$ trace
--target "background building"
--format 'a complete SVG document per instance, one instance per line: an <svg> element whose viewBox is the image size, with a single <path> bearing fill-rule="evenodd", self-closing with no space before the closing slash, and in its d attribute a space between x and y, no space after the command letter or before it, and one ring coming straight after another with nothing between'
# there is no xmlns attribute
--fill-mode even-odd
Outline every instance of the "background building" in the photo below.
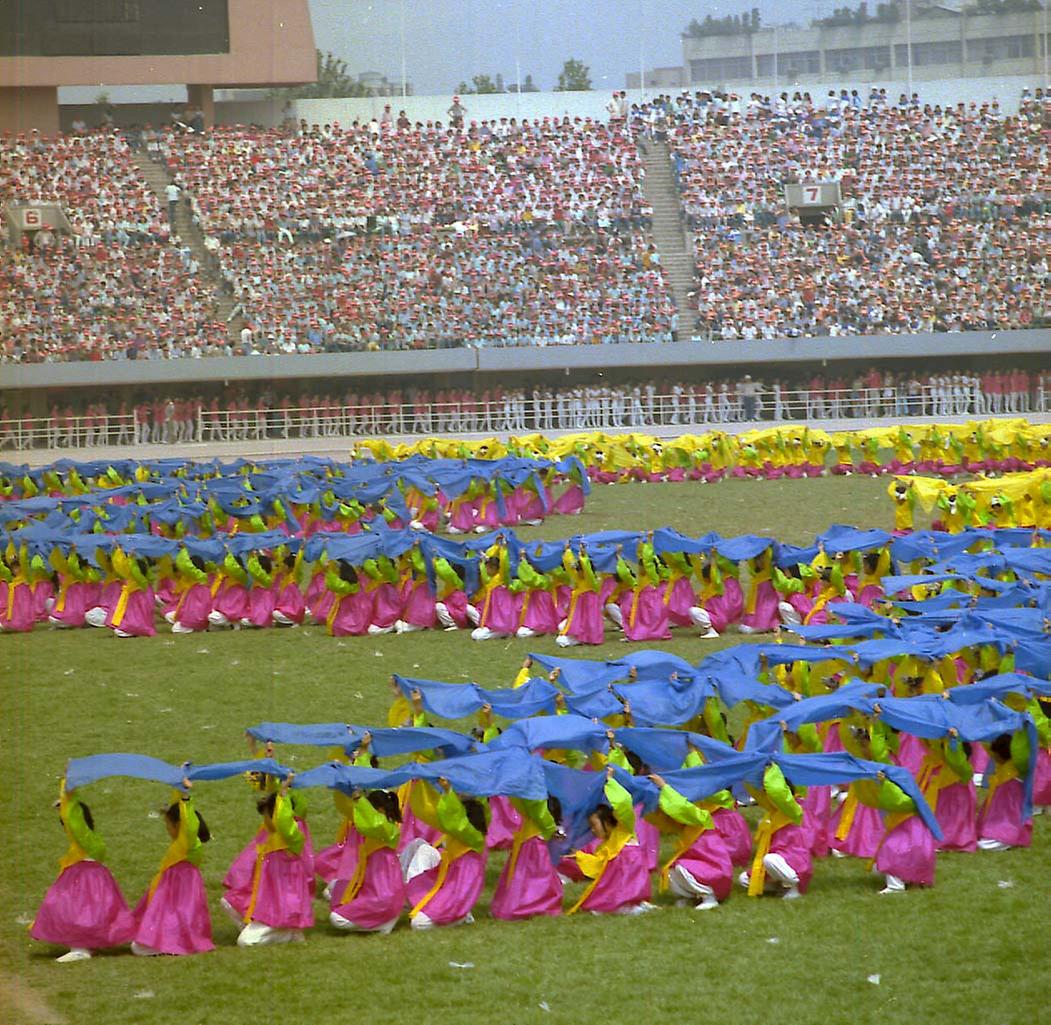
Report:
<svg viewBox="0 0 1051 1025"><path fill-rule="evenodd" d="M206 124L214 119L213 92L214 87L264 87L302 84L316 79L315 47L307 0L54 0L8 0L0 5L0 132L38 130L49 135L59 131L58 86L107 86L185 83L188 103L202 111Z"/></svg>
<svg viewBox="0 0 1051 1025"><path fill-rule="evenodd" d="M1032 76L1034 85L1048 79L1048 13L1038 0L1011 0L999 5L952 6L924 0L913 0L911 10L905 2L882 3L873 12L864 3L849 13L843 11L808 25L755 26L747 15L739 25L720 18L694 26L682 35L683 68L647 71L647 88L676 87L673 72L679 70L682 86L804 86L850 82L899 82L988 77ZM638 72L625 76L628 87L639 85Z"/></svg>

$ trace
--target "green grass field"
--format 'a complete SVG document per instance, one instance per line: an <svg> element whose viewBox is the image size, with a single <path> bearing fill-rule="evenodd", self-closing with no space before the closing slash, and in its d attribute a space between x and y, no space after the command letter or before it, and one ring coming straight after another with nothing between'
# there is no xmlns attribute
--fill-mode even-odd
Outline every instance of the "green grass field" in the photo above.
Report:
<svg viewBox="0 0 1051 1025"><path fill-rule="evenodd" d="M1051 1019L1046 991L1051 829L1041 817L1031 851L939 857L937 887L896 897L877 896L878 883L857 860L821 861L803 901L750 900L738 892L719 910L703 914L669 905L640 919L578 917L510 924L489 920L483 895L475 926L418 935L401 926L389 937L343 936L330 929L324 914L304 945L241 951L234 946L236 927L219 912L220 878L259 824L251 793L239 780L197 786L196 801L214 831L203 868L211 895L217 951L201 957L140 959L121 952L71 966L54 964L55 950L30 943L25 927L55 873L66 843L51 805L66 758L106 751L139 751L174 762L223 760L243 756L243 727L262 720L384 722L390 672L507 686L528 650L555 651L552 639L474 644L464 634L435 633L335 641L316 628L121 641L100 630L0 636L0 668L5 712L1 736L8 766L6 852L0 886L0 1025L234 1025L262 1021L330 1025L366 1020L372 1023L631 1023L709 1021L722 1025L879 1023L883 1025L1030 1025ZM687 532L765 533L799 544L834 522L887 527L891 516L883 482L858 478L779 482L598 487L582 517L553 519L530 534L550 538L607 528L677 527ZM161 786L111 779L84 790L110 851L110 866L131 903L145 890L168 841L153 813L168 796ZM310 822L318 846L331 842L338 822L326 793L312 794ZM737 638L705 641L681 635L666 647L694 662ZM316 750L283 748L277 754L293 767L307 768L324 757ZM581 655L614 658L628 647L615 642ZM490 860L490 886L495 883L504 854Z"/></svg>

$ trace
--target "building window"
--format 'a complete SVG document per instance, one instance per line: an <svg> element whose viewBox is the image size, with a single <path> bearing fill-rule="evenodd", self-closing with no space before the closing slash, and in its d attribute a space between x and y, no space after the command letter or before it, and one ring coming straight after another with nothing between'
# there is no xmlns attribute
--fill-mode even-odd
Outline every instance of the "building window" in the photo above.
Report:
<svg viewBox="0 0 1051 1025"><path fill-rule="evenodd" d="M1010 36L967 40L968 60L988 63L1000 60L1030 58L1034 56L1035 49L1033 36L1027 35Z"/></svg>
<svg viewBox="0 0 1051 1025"><path fill-rule="evenodd" d="M115 24L136 22L140 21L139 0L54 0L55 23L101 24Z"/></svg>
<svg viewBox="0 0 1051 1025"><path fill-rule="evenodd" d="M820 51L790 51L777 54L759 54L756 59L758 76L764 78L773 78L775 74L779 77L791 78L803 75L819 74L821 70Z"/></svg>
<svg viewBox="0 0 1051 1025"><path fill-rule="evenodd" d="M962 62L962 43L958 40L945 40L941 41L912 43L912 63L914 67L943 64L957 64ZM908 66L908 44L895 44L895 60L898 67Z"/></svg>
<svg viewBox="0 0 1051 1025"><path fill-rule="evenodd" d="M750 80L752 76L752 64L751 57L731 57L700 59L690 60L691 80L696 83L713 82L717 83L732 80Z"/></svg>
<svg viewBox="0 0 1051 1025"><path fill-rule="evenodd" d="M849 72L862 69L867 70L882 70L890 67L890 45L829 49L825 51L826 67L829 71Z"/></svg>

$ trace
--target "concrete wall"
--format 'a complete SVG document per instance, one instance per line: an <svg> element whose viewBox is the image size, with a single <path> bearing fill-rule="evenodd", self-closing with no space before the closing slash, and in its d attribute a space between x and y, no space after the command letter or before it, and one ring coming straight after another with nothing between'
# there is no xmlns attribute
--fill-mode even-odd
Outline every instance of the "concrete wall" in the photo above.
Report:
<svg viewBox="0 0 1051 1025"><path fill-rule="evenodd" d="M36 129L45 135L55 135L59 129L59 122L57 100L57 88L53 86L23 87L0 87L0 131L23 133Z"/></svg>
<svg viewBox="0 0 1051 1025"><path fill-rule="evenodd" d="M0 388L7 391L86 387L122 387L155 384L163 386L205 382L249 382L323 378L410 377L415 375L488 374L598 370L666 370L677 367L736 368L767 363L819 365L828 362L995 357L999 365L1009 356L1041 357L1051 363L1051 329L1016 331L737 342L688 342L668 344L469 349L313 355L25 365L0 363Z"/></svg>
<svg viewBox="0 0 1051 1025"><path fill-rule="evenodd" d="M0 131L20 131L36 128L47 135L58 131L57 86L91 85L102 90L108 85L152 85L158 83L181 83L190 85L247 87L300 84L316 79L315 47L307 0L229 0L230 53L172 56L49 57L0 57Z"/></svg>
<svg viewBox="0 0 1051 1025"><path fill-rule="evenodd" d="M607 120L609 115L605 108L613 92L592 90L586 92L465 95L460 99L467 112L467 121L509 117L531 119L569 115ZM331 123L337 121L344 125L356 121L367 121L382 114L385 105L389 104L395 117L403 108L412 121L440 120L448 123L447 111L452 101L452 94L433 96L383 97L301 100L294 104L295 116L311 123ZM643 94L636 90L628 93L629 103L638 102ZM651 89L645 94L647 98L654 94Z"/></svg>
<svg viewBox="0 0 1051 1025"><path fill-rule="evenodd" d="M295 84L315 80L316 68L314 42L307 0L229 0L230 53L220 54L161 56L66 57L22 57L0 58L0 86L134 85L173 82L213 85L254 86L281 83Z"/></svg>
<svg viewBox="0 0 1051 1025"><path fill-rule="evenodd" d="M452 99L452 94L439 96L382 97L298 100L285 110L279 102L216 103L217 119L224 124L247 120L276 125L286 115L312 124L365 122L381 116L385 105L389 104L394 115L404 108L411 121L439 120L446 124ZM609 120L605 107L611 96L610 90L568 93L467 95L460 99L467 110L467 121L511 117L523 119L566 116ZM1038 84L1032 76L944 78L921 82L917 74L917 90L924 102L943 104L997 99L1006 113L1017 110L1022 89ZM859 78L843 79L828 78L827 88L864 88L864 96L872 85L885 87L895 100L905 84L885 75L879 82L869 82ZM629 103L643 102L662 92L677 92L670 88L627 91Z"/></svg>

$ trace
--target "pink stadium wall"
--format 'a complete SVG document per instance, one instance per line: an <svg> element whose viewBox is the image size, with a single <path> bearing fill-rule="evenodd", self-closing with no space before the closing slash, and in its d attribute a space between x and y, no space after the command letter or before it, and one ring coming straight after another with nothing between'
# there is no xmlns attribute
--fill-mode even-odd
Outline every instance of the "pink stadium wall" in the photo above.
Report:
<svg viewBox="0 0 1051 1025"><path fill-rule="evenodd" d="M57 87L81 85L131 85L185 83L205 106L210 102L211 87L251 87L298 84L316 79L315 47L307 0L229 0L230 53L184 56L44 57L0 57L0 131L23 131L34 128L51 135L58 128Z"/></svg>

